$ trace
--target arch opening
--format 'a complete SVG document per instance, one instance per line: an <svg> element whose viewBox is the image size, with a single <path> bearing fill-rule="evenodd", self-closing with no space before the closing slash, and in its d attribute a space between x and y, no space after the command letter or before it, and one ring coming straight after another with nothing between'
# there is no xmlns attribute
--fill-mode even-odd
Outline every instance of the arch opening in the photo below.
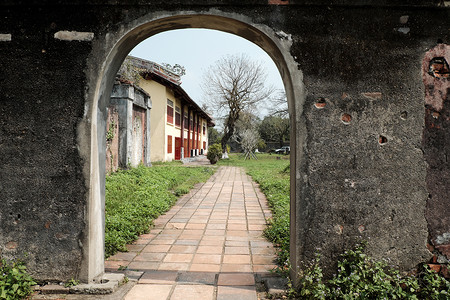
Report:
<svg viewBox="0 0 450 300"><path fill-rule="evenodd" d="M270 29L231 17L219 15L205 14L184 14L154 19L150 17L146 19L140 20L140 24L134 26L130 24L130 28L118 33L109 51L101 62L100 71L91 84L92 93L88 100L90 104L90 150L89 173L89 186L87 216L87 233L83 249L84 255L80 276L83 281L90 282L104 273L104 229L105 219L104 212L105 190L105 163L107 106L116 74L127 55L135 46L145 39L159 33L176 29L193 28L213 29L237 35L255 44L264 50L276 64L282 78L288 103L291 129L291 170L291 235L291 262L294 267L292 272L296 272L297 258L302 246L298 243L297 197L299 186L296 179L296 170L301 164L301 145L304 138L304 132L299 130L301 108L304 98L303 86L301 74L289 53L289 41L285 37L280 38Z"/></svg>

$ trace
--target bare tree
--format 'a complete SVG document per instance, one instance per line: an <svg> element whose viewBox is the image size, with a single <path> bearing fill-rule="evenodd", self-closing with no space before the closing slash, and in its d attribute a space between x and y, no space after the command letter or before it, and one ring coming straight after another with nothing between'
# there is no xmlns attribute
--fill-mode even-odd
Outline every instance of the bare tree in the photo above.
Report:
<svg viewBox="0 0 450 300"><path fill-rule="evenodd" d="M245 155L245 156L244 160L253 158L257 159L255 153L254 153L257 147L260 137L258 131L254 128L248 128L243 130L240 134L241 138L241 145L244 151Z"/></svg>
<svg viewBox="0 0 450 300"><path fill-rule="evenodd" d="M265 70L259 62L253 61L246 55L242 54L240 55L234 55L224 56L208 69L204 76L203 84L202 88L210 104L209 107L215 111L216 115L224 120L224 133L221 142L222 148L224 152L224 157L227 157L226 148L226 144L234 134L236 122L239 120L241 111L255 109L257 104L271 97L274 90L271 86L267 86L265 81L266 77Z"/></svg>
<svg viewBox="0 0 450 300"><path fill-rule="evenodd" d="M278 90L276 95L272 100L270 104L267 108L271 116L275 116L283 118L288 118L289 116L288 106L287 101L286 95L284 90Z"/></svg>

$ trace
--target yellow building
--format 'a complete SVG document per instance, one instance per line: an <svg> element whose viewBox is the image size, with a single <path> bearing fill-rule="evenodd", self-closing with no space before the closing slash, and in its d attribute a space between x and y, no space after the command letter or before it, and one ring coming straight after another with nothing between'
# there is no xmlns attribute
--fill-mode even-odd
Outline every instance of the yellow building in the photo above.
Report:
<svg viewBox="0 0 450 300"><path fill-rule="evenodd" d="M208 143L208 127L214 126L213 119L193 101L180 85L181 81L180 76L153 62L142 59L129 56L128 61L139 70L141 78L138 85L147 93L150 95L152 106L150 114L150 138L151 142L150 157L151 161L167 161L178 160L189 157L206 154Z"/></svg>

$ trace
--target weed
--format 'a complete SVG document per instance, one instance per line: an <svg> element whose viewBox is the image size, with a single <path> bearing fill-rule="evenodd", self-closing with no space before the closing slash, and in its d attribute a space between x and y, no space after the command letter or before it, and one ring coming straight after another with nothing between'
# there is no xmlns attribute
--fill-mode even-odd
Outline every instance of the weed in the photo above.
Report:
<svg viewBox="0 0 450 300"><path fill-rule="evenodd" d="M434 299L439 300L450 299L450 282L443 277L428 268L425 264L421 265L420 271L416 277L409 275L401 276L398 270L388 266L385 262L375 261L364 253L366 243L364 242L351 249L344 252L338 262L338 267L337 272L331 280L323 281L323 277L322 270L319 266L319 256L309 264L303 266L299 274L298 280L299 284L294 288L291 284L290 292L290 296L299 299L420 299Z"/></svg>
<svg viewBox="0 0 450 300"><path fill-rule="evenodd" d="M26 267L22 261L18 260L10 263L3 259L2 258L0 268L0 299L14 300L18 299L22 299L26 297L31 294L32 290L32 286L36 284L30 275L26 272Z"/></svg>
<svg viewBox="0 0 450 300"><path fill-rule="evenodd" d="M80 283L79 280L76 280L72 278L64 284L64 287L72 287L78 285Z"/></svg>

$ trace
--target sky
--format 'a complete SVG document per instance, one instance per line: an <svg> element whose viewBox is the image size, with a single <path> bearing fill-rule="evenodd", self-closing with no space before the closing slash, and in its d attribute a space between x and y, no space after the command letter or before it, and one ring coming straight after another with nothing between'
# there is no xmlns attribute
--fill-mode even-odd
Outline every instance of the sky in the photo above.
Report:
<svg viewBox="0 0 450 300"><path fill-rule="evenodd" d="M165 63L172 65L179 64L185 67L186 71L186 75L182 76L182 82L181 86L197 104L202 105L203 101L201 86L201 82L204 74L210 65L212 65L224 55L245 53L251 58L261 62L266 69L267 73L267 83L272 85L277 89L284 89L282 80L278 70L275 64L269 56L260 48L256 45L238 36L220 31L204 29L181 29L177 30L167 31L153 36L145 40L136 46L130 53L130 55L152 61L160 64Z"/></svg>

